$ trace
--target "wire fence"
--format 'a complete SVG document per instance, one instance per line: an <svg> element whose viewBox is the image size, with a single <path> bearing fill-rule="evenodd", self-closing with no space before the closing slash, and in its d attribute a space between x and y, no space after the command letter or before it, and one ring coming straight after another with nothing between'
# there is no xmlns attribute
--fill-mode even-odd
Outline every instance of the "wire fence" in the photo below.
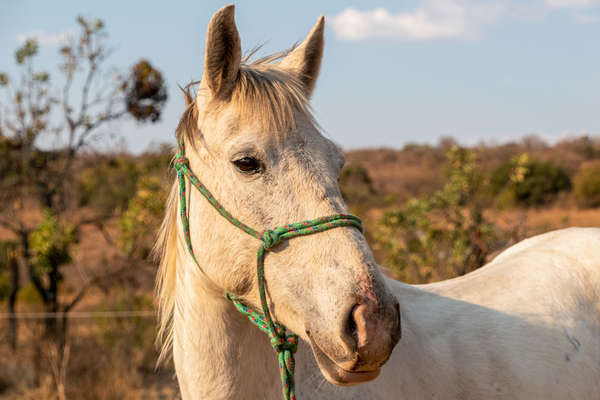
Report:
<svg viewBox="0 0 600 400"><path fill-rule="evenodd" d="M89 311L72 311L67 313L61 312L28 312L6 313L0 313L0 320L20 319L27 320L47 319L52 318L60 319L65 317L72 319L112 318L153 318L156 316L156 312L152 310L128 310L126 311L99 311L95 312Z"/></svg>

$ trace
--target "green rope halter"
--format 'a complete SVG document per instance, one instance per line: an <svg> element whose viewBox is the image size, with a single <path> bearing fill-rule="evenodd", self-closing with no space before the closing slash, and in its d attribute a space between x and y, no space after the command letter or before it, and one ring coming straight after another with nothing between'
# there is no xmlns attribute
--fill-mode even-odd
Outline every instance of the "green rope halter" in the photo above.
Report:
<svg viewBox="0 0 600 400"><path fill-rule="evenodd" d="M358 217L352 215L338 214L282 226L272 230L268 229L260 233L235 218L226 210L221 205L190 169L188 160L185 156L185 148L183 138L179 144L179 148L174 165L179 183L180 195L180 211L187 247L196 265L201 269L192 247L186 197L186 177L221 215L235 226L262 242L257 251L257 280L262 309L262 315L246 306L239 298L229 293L225 295L242 314L246 315L251 322L269 336L272 347L277 351L284 400L295 400L294 375L295 366L294 357L298 343L298 336L294 334L286 334L286 328L273 320L269 310L265 292L264 261L267 252L285 240L300 236L308 235L338 227L353 226L363 232L362 223Z"/></svg>

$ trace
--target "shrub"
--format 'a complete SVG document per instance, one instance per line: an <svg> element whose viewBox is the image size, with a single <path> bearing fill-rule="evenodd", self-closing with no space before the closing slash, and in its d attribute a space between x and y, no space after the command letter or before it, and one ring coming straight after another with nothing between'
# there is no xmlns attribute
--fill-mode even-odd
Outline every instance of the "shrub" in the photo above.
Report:
<svg viewBox="0 0 600 400"><path fill-rule="evenodd" d="M173 171L171 162L172 162L174 153L173 148L170 144L162 143L152 144L150 150L146 152L137 158L137 162L140 171L143 171L144 175L158 175L156 176L166 177L168 173Z"/></svg>
<svg viewBox="0 0 600 400"><path fill-rule="evenodd" d="M589 163L583 164L577 173L574 178L574 193L577 203L582 207L600 207L600 161L596 161Z"/></svg>
<svg viewBox="0 0 600 400"><path fill-rule="evenodd" d="M44 210L42 221L35 231L30 234L30 241L31 249L34 255L33 260L33 265L38 274L42 274L51 273L53 268L70 263L72 259L71 250L72 245L76 244L78 240L76 235L75 228L67 224L63 223L49 210Z"/></svg>
<svg viewBox="0 0 600 400"><path fill-rule="evenodd" d="M372 181L366 168L361 165L355 164L346 166L342 171L339 178L340 189L345 200L351 204L367 202L376 194Z"/></svg>
<svg viewBox="0 0 600 400"><path fill-rule="evenodd" d="M102 212L108 214L123 210L126 208L131 197L135 194L137 181L139 173L135 163L132 160L124 159L113 159L105 161L83 171L78 178L78 183L81 205L89 205Z"/></svg>
<svg viewBox="0 0 600 400"><path fill-rule="evenodd" d="M127 208L119 220L119 244L122 250L129 255L136 255L142 258L147 256L152 246L153 235L160 225L164 213L164 209L168 194L161 180L153 176L143 176L139 181L134 195L130 200Z"/></svg>
<svg viewBox="0 0 600 400"><path fill-rule="evenodd" d="M520 205L529 206L549 204L559 192L570 189L571 185L570 179L565 169L551 162L532 159L526 154L522 154L499 166L492 172L490 180L492 193L498 196L502 206L506 199L510 199Z"/></svg>
<svg viewBox="0 0 600 400"><path fill-rule="evenodd" d="M491 243L494 237L494 226L484 218L481 205L478 201L478 191L485 182L479 168L476 167L476 158L474 152L454 146L447 152L448 168L448 179L444 187L432 195L410 199L401 209L386 212L380 222L376 238L378 245L387 251L388 257L387 264L398 272L400 279L416 283L422 283L461 275L478 268L484 264L491 249Z"/></svg>
<svg viewBox="0 0 600 400"><path fill-rule="evenodd" d="M28 283L22 287L17 294L19 303L40 304L44 303L39 293L32 283Z"/></svg>

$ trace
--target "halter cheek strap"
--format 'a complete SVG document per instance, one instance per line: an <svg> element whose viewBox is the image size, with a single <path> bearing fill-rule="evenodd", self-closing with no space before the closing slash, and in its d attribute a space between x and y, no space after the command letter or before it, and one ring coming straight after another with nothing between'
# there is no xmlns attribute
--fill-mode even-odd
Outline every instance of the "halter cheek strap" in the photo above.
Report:
<svg viewBox="0 0 600 400"><path fill-rule="evenodd" d="M295 237L309 235L338 227L351 226L356 228L363 233L362 222L358 217L347 214L337 214L282 226L272 230L268 229L260 233L232 216L214 197L190 169L188 160L185 156L185 146L182 138L174 164L179 184L180 205L181 221L188 250L197 266L201 269L192 247L186 197L186 176L190 182L226 220L243 231L261 241L257 251L257 276L258 288L261 302L262 314L250 308L239 298L229 293L224 294L242 314L246 315L251 322L269 336L272 347L277 352L284 400L295 400L294 373L295 368L294 355L297 349L298 341L298 336L294 334L286 334L286 329L283 325L273 321L267 302L265 289L264 262L267 252L277 246L284 241Z"/></svg>

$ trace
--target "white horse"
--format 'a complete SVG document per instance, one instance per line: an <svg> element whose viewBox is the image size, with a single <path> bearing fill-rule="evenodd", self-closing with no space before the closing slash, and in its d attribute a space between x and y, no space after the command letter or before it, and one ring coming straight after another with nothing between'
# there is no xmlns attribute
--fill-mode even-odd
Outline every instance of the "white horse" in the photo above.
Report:
<svg viewBox="0 0 600 400"><path fill-rule="evenodd" d="M363 236L353 227L342 227L285 242L269 253L264 266L272 317L300 336L296 367L296 390L300 399L600 399L600 229L566 229L531 238L508 249L488 265L461 278L424 286L410 286L382 277ZM178 137L186 142L190 167L228 211L247 224L260 230L330 214L348 212L336 182L344 157L335 145L320 134L307 105L318 75L323 47L323 20L322 16L303 43L282 57L265 59L248 64L241 60L240 40L234 21L234 6L227 6L215 13L208 27L203 77L195 100L187 93L188 106L178 129ZM256 249L260 242L230 224L188 184L191 240L200 268L192 260L178 215L180 210L175 182L158 244L162 260L157 281L164 355L171 350L183 399L281 399L280 380L275 353L266 337L222 295L224 291L236 294L252 307L260 310L256 273Z"/></svg>

